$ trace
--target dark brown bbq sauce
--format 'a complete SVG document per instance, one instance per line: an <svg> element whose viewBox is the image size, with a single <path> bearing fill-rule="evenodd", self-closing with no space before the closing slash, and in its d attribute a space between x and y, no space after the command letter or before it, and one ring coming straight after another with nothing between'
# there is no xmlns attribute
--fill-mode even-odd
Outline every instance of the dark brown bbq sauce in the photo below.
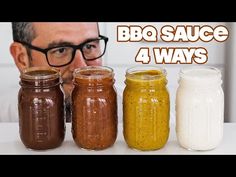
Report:
<svg viewBox="0 0 236 177"><path fill-rule="evenodd" d="M24 145L28 148L32 149L41 150L55 148L61 145L64 139L65 133L64 105L64 95L62 89L61 90L60 77L58 71L51 68L39 67L32 67L24 70L20 77L21 79L20 83L21 87L19 91L18 98L19 122L20 133L20 137Z"/></svg>

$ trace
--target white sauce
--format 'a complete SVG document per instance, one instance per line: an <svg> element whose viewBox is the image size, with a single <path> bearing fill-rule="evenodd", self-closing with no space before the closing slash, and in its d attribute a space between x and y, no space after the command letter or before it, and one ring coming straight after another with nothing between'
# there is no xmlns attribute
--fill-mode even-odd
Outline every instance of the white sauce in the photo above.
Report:
<svg viewBox="0 0 236 177"><path fill-rule="evenodd" d="M224 94L221 85L222 81L221 78L221 74L219 70L215 68L209 67L197 67L195 68L185 69L180 72L179 86L177 90L176 99L176 132L178 141L181 146L187 149L196 150L208 150L213 149L218 146L221 141L223 136L224 108Z"/></svg>

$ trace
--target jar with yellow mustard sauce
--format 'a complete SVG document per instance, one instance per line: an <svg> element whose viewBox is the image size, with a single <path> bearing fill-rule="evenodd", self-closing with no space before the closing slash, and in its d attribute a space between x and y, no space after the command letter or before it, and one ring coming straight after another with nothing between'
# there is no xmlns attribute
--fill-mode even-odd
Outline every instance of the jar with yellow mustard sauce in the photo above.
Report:
<svg viewBox="0 0 236 177"><path fill-rule="evenodd" d="M151 66L146 66L144 67L135 67L131 68L126 71L126 80L125 82L126 86L123 95L123 132L125 140L129 147L134 149L146 151L151 150L156 150L162 148L166 143L168 139L169 135L169 124L170 106L169 93L166 86L167 84L166 74L167 76L166 70L159 67Z"/></svg>

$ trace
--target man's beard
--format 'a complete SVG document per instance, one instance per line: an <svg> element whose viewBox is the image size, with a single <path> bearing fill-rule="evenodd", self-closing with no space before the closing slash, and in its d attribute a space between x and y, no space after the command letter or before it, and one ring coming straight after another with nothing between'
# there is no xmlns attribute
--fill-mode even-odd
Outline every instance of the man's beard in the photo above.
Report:
<svg viewBox="0 0 236 177"><path fill-rule="evenodd" d="M70 79L68 79L68 76L65 80L64 78L63 81L62 87L64 91L65 97L65 110L66 118L66 122L71 122L72 112L72 104L71 95L73 88L74 90L73 84L72 84Z"/></svg>
<svg viewBox="0 0 236 177"><path fill-rule="evenodd" d="M66 118L66 122L71 122L72 116L72 107L71 96L67 96L69 97L65 98L65 110Z"/></svg>
<svg viewBox="0 0 236 177"><path fill-rule="evenodd" d="M65 88L66 84L68 86L66 83L64 86L63 84L63 88L65 96L65 110L66 118L66 122L71 122L72 116L72 101L71 96L73 88L74 87L70 88L67 87L67 89Z"/></svg>

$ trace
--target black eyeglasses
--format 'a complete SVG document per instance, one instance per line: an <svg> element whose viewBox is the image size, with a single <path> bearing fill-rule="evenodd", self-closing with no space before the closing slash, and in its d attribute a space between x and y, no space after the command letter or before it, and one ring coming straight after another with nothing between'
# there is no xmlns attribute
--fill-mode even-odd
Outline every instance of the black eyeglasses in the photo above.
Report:
<svg viewBox="0 0 236 177"><path fill-rule="evenodd" d="M103 56L106 50L107 43L109 38L104 36L100 35L99 36L99 37L95 39L88 40L78 45L73 45L67 44L59 46L51 47L44 49L34 46L26 42L22 41L14 41L20 43L31 49L39 51L45 54L48 64L53 67L60 67L65 66L71 63L73 60L75 56L76 50L80 50L84 59L88 61L96 60L97 59Z"/></svg>

